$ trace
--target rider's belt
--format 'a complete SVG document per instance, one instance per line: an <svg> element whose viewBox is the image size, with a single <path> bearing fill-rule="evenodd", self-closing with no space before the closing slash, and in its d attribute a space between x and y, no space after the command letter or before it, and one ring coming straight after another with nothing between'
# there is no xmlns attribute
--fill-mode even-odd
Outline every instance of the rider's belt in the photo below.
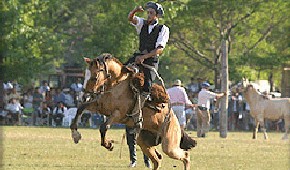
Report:
<svg viewBox="0 0 290 170"><path fill-rule="evenodd" d="M208 110L206 107L198 106L199 110L205 111Z"/></svg>
<svg viewBox="0 0 290 170"><path fill-rule="evenodd" d="M186 106L184 105L186 104L177 102L175 103L171 103L171 106Z"/></svg>

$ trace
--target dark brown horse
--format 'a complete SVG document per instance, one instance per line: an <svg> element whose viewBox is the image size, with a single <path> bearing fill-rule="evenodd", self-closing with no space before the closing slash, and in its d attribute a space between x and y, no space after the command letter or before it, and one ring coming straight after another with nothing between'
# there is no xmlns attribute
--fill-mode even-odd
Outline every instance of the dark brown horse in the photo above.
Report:
<svg viewBox="0 0 290 170"><path fill-rule="evenodd" d="M80 140L81 136L77 129L77 121L83 110L86 109L105 115L108 117L107 121L100 127L101 139L101 145L110 150L114 149L112 141L106 140L106 132L112 123L121 123L130 126L134 126L134 122L133 120L135 115L131 115L131 112L135 104L135 92L140 90L142 85L142 76L129 71L115 58L109 54L103 54L93 60L87 60L90 65L91 77L87 83L85 91L90 94L95 95L94 99L84 102L78 109L76 117L71 125L72 135L76 144ZM173 113L168 104L168 96L162 87L156 84L154 84L152 88L152 101L147 103L142 110L143 114L143 124L144 126L137 139L137 143L145 154L150 158L154 165L154 169L159 169L162 157L160 153L156 150L156 146L161 143L163 152L173 159L181 160L184 164L184 169L190 169L190 160L189 153L187 150L195 146L196 142L181 131L177 118Z"/></svg>

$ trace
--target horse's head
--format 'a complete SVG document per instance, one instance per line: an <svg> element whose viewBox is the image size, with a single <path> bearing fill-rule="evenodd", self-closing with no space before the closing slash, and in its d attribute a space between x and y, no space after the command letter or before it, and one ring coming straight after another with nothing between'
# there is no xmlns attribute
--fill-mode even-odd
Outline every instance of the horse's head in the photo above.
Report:
<svg viewBox="0 0 290 170"><path fill-rule="evenodd" d="M89 63L89 68L91 75L90 79L88 80L85 88L85 92L90 92L90 93L94 92L97 93L103 91L108 87L105 86L111 86L111 85L115 79L121 75L123 66L121 62L115 58L110 54L106 53L104 53L94 59L91 59L85 58L85 62Z"/></svg>

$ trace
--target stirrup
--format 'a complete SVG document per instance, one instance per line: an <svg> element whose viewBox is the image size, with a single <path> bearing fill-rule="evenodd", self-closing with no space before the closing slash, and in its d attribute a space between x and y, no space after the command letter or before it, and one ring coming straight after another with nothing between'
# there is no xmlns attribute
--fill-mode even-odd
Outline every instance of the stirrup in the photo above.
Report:
<svg viewBox="0 0 290 170"><path fill-rule="evenodd" d="M145 96L145 101L148 100L148 101L152 101L151 94L150 92L142 92L141 94L144 98Z"/></svg>
<svg viewBox="0 0 290 170"><path fill-rule="evenodd" d="M143 127L143 122L141 120L140 122L136 122L134 126L137 130L138 131L142 129Z"/></svg>

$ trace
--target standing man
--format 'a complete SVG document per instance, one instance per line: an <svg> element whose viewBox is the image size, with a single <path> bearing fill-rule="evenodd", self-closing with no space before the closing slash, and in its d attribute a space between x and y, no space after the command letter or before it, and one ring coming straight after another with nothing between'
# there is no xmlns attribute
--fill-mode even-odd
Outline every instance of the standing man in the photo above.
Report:
<svg viewBox="0 0 290 170"><path fill-rule="evenodd" d="M210 106L210 99L216 97L217 99L227 94L226 92L222 93L216 93L209 91L210 84L208 83L203 83L202 86L202 88L198 95L198 105L197 124L197 137L203 137L207 136L205 134L209 131L210 125L210 114L209 110Z"/></svg>
<svg viewBox="0 0 290 170"><path fill-rule="evenodd" d="M173 87L172 87L167 90L168 94L169 94L171 106L173 111L177 117L180 125L181 130L184 130L186 124L185 107L188 106L192 107L193 106L191 101L189 99L184 87L181 86L181 80L178 79L174 82Z"/></svg>
<svg viewBox="0 0 290 170"><path fill-rule="evenodd" d="M144 73L144 86L140 96L138 96L135 106L132 113L139 113L141 116L141 109L144 105L145 101L150 97L150 91L152 83L156 76L154 72L153 72L147 67L142 64L145 64L157 70L159 61L158 57L163 51L169 38L169 28L164 25L159 25L158 18L162 17L164 13L162 6L160 4L152 2L145 3L145 8L147 12L147 19L142 18L135 16L135 13L144 11L141 5L137 7L130 12L128 16L128 19L133 26L135 26L137 33L139 36L139 52L134 54L125 64L126 65L135 63L139 66L140 72ZM136 126L141 128L142 126L141 117L139 122L135 122Z"/></svg>

